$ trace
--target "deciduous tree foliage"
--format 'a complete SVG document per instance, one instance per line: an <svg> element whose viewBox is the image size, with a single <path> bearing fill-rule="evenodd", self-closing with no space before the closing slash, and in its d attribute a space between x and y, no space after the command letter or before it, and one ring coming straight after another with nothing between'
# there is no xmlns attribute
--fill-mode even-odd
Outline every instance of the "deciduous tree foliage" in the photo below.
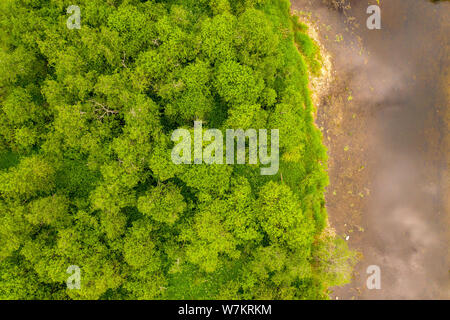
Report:
<svg viewBox="0 0 450 320"><path fill-rule="evenodd" d="M348 282L353 256L344 244L331 236L322 236L327 221L323 192L327 184L326 153L313 122L313 108L308 87L308 77L320 68L320 53L301 25L290 16L288 0L188 0L156 1L120 0L77 0L81 13L81 29L68 29L66 9L73 2L66 0L1 0L0 9L0 299L326 299L328 287ZM280 129L281 170L276 176L262 177L258 165L175 165L171 160L171 133L180 127L192 130L195 120L202 120L205 128ZM66 288L67 269L72 264L81 268L81 290Z"/></svg>

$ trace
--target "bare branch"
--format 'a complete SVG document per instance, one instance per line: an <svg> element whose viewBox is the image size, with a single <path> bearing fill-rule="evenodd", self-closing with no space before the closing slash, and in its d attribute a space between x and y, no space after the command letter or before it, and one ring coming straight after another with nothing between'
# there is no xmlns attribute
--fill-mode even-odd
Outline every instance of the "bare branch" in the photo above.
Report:
<svg viewBox="0 0 450 320"><path fill-rule="evenodd" d="M103 111L103 113L102 115L98 117L98 119L102 119L107 115L116 114L120 113L118 111L109 109L107 106L94 100L89 100L92 102L96 105L96 106L101 107L94 110L95 112L99 111Z"/></svg>
<svg viewBox="0 0 450 320"><path fill-rule="evenodd" d="M126 58L126 54L124 51L123 54L122 65L126 68L128 68L126 64L125 63Z"/></svg>

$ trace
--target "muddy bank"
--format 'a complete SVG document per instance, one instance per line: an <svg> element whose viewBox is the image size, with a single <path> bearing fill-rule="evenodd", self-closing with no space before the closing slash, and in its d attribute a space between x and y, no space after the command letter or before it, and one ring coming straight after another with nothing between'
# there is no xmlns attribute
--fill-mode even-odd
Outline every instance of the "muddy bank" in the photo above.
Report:
<svg viewBox="0 0 450 320"><path fill-rule="evenodd" d="M450 299L449 226L448 194L449 112L450 2L435 4L424 0L404 1L400 0L380 1L382 20L382 30L367 30L366 25L368 1L351 1L334 7L333 1L294 0L292 8L317 25L322 43L334 59L334 80L328 92L323 95L318 106L317 124L321 127L330 156L329 169L331 183L326 196L331 223L340 235L349 238L349 246L362 252L364 257L356 269L354 281L350 285L335 290L333 296L342 299ZM377 264L381 269L381 290L366 289L366 267ZM369 1L373 5L378 1Z"/></svg>

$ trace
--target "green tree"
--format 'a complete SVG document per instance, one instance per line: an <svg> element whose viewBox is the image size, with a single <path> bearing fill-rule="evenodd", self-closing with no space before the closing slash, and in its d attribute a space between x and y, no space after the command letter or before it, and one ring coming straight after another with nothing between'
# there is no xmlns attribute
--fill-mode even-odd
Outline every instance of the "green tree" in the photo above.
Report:
<svg viewBox="0 0 450 320"><path fill-rule="evenodd" d="M8 0L0 3L0 299L325 299L329 287L348 282L356 257L341 240L328 233L324 193L328 180L326 172L326 153L320 132L314 125L314 108L309 89L309 76L320 71L321 61L319 47L306 34L306 28L290 15L290 3L286 0L176 0L166 1L78 0L81 11L81 29L67 29L67 2L59 0ZM259 165L176 165L171 158L173 131L181 127L192 133L195 120L203 121L205 129L280 129L280 173L274 176L260 176ZM78 266L81 271L81 289L72 291L66 286L68 266Z"/></svg>

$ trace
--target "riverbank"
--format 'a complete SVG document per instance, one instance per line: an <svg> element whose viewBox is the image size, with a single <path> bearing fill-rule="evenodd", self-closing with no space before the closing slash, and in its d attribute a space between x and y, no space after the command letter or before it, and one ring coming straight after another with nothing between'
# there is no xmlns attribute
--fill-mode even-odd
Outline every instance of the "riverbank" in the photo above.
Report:
<svg viewBox="0 0 450 320"><path fill-rule="evenodd" d="M382 30L369 30L365 27L367 2L349 2L293 0L293 10L316 25L320 41L333 58L333 81L318 103L317 125L321 128L328 151L330 183L326 196L330 222L340 236L347 239L351 248L361 251L364 257L355 270L354 282L344 287L335 289L332 297L343 299L384 299L449 298L448 247L448 187L446 183L448 176L448 97L446 93L448 81L448 26L450 7L448 3L434 4L418 0L412 5L400 1L380 2L382 13ZM382 290L368 290L366 286L366 270L369 265L378 265L382 273Z"/></svg>

